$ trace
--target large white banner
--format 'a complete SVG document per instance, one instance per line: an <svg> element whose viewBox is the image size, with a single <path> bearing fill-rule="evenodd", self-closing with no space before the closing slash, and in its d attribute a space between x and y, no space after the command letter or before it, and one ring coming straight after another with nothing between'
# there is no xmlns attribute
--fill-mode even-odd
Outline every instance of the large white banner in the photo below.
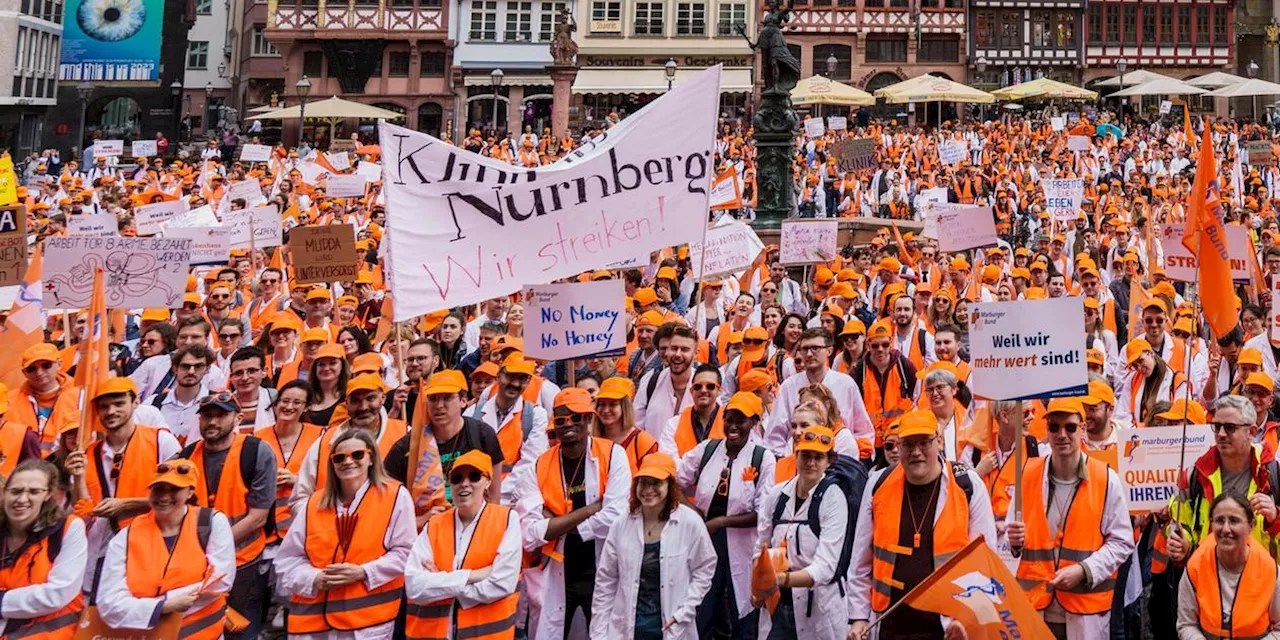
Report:
<svg viewBox="0 0 1280 640"><path fill-rule="evenodd" d="M103 266L106 278L106 304L112 308L143 308L152 307L175 308L182 305L191 258L191 238L68 237L49 237L45 243L43 299L46 308L70 309L87 308L92 294L95 268Z"/></svg>
<svg viewBox="0 0 1280 640"><path fill-rule="evenodd" d="M1081 395L1087 391L1088 378L1084 343L1080 337L1080 328L1084 325L1083 304L1081 297L1064 297L1051 299L980 303L972 306L970 325L970 344L973 372L969 382L973 394L981 398L996 400L1030 399L1066 395Z"/></svg>
<svg viewBox="0 0 1280 640"><path fill-rule="evenodd" d="M546 283L600 267L624 257L701 239L706 225L721 71L718 65L675 88L626 121L552 166L524 170L466 152L424 134L383 122L380 126L389 245L387 260L395 303L394 318L400 320L512 293L526 284Z"/></svg>

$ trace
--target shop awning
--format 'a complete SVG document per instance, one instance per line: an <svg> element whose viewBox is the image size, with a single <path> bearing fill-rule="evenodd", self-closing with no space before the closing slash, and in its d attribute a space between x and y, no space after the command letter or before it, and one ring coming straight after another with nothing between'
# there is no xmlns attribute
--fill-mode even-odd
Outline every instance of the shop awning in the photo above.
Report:
<svg viewBox="0 0 1280 640"><path fill-rule="evenodd" d="M668 87L664 68L641 68L639 69L584 69L579 71L573 86L573 94L620 94L643 93L664 93ZM751 71L747 69L724 69L721 76L721 93L751 92ZM678 85L684 80L692 79L696 74L701 73L702 69L679 69L676 74L674 84Z"/></svg>
<svg viewBox="0 0 1280 640"><path fill-rule="evenodd" d="M522 75L508 74L503 76L503 86L550 86L553 84L551 78L547 75ZM481 86L488 87L492 86L492 80L488 72L478 74L465 76L464 81L464 86Z"/></svg>

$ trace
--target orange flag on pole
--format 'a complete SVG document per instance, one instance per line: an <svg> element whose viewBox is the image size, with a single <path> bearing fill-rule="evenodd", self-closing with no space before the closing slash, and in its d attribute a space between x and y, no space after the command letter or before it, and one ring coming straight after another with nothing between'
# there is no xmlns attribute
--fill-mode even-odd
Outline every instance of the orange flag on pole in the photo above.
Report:
<svg viewBox="0 0 1280 640"><path fill-rule="evenodd" d="M979 536L902 598L902 603L921 611L928 611L952 618L962 624L970 640L1001 640L1007 638L1052 638L1052 633L1000 558L986 544L983 536Z"/></svg>
<svg viewBox="0 0 1280 640"><path fill-rule="evenodd" d="M1225 336L1239 324L1236 314L1227 240L1221 216L1222 208L1219 198L1218 173L1209 127L1206 126L1200 148L1187 221L1182 240L1183 245L1198 258L1198 287L1204 315L1215 337Z"/></svg>
<svg viewBox="0 0 1280 640"><path fill-rule="evenodd" d="M1194 131L1191 125L1191 121L1189 113L1190 110L1189 105L1184 102L1184 106L1183 110L1184 114L1184 136L1188 155L1195 153L1194 136Z"/></svg>
<svg viewBox="0 0 1280 640"><path fill-rule="evenodd" d="M85 338L80 342L80 356L75 377L75 386L82 390L81 420L78 435L79 450L84 450L92 440L92 436L99 423L98 415L92 400L99 386L110 378L109 357L109 333L110 319L105 300L105 273L99 266L95 271Z"/></svg>
<svg viewBox="0 0 1280 640"><path fill-rule="evenodd" d="M28 348L44 341L42 293L42 249L37 247L31 259L10 314L0 330L0 381L11 389L16 388L25 381L21 368L21 354Z"/></svg>

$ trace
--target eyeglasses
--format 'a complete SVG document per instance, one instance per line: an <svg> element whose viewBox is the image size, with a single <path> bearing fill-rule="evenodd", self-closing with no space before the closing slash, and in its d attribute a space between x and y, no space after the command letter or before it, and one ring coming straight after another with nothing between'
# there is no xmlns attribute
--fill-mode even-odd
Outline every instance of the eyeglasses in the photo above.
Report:
<svg viewBox="0 0 1280 640"><path fill-rule="evenodd" d="M34 498L41 496L48 492L48 489L44 488L28 488L14 487L12 488L7 488L6 491L7 496L11 498L19 498L24 495Z"/></svg>
<svg viewBox="0 0 1280 640"><path fill-rule="evenodd" d="M1144 317L1142 322L1146 325L1151 325L1164 324L1165 320L1163 316L1158 316L1154 317Z"/></svg>
<svg viewBox="0 0 1280 640"><path fill-rule="evenodd" d="M941 395L946 390L951 388L950 385L942 384L940 385L934 385L926 388L926 393L929 395Z"/></svg>
<svg viewBox="0 0 1280 640"><path fill-rule="evenodd" d="M717 383L696 383L692 385L692 391L714 391L720 387Z"/></svg>
<svg viewBox="0 0 1280 640"><path fill-rule="evenodd" d="M796 351L799 353L814 353L826 348L826 345L805 345L797 347Z"/></svg>
<svg viewBox="0 0 1280 640"><path fill-rule="evenodd" d="M1075 434L1079 428L1079 425L1072 423L1067 423L1047 422L1047 428L1049 432L1054 433L1064 429L1069 434Z"/></svg>
<svg viewBox="0 0 1280 640"><path fill-rule="evenodd" d="M464 479L468 481L472 484L477 484L484 475L479 470L471 469L470 471L464 474L463 472L456 472L450 475L450 483L456 485L462 483Z"/></svg>
<svg viewBox="0 0 1280 640"><path fill-rule="evenodd" d="M334 465L340 465L345 463L349 457L354 462L360 462L364 460L367 455L371 453L368 449L360 449L346 453L336 452L331 455L331 460Z"/></svg>
<svg viewBox="0 0 1280 640"><path fill-rule="evenodd" d="M148 338L140 340L140 344L150 345L155 344L161 344L164 340L157 338Z"/></svg>
<svg viewBox="0 0 1280 640"><path fill-rule="evenodd" d="M890 343L868 343L867 348L873 351L890 350L892 347Z"/></svg>
<svg viewBox="0 0 1280 640"><path fill-rule="evenodd" d="M1215 432L1221 431L1225 433L1225 435L1230 436L1234 434L1237 430L1247 428L1253 425L1245 424L1235 424L1231 423L1213 422L1212 426Z"/></svg>
<svg viewBox="0 0 1280 640"><path fill-rule="evenodd" d="M194 466L190 463L182 462L184 463L162 463L157 466L157 474L165 474L172 471L180 475L187 475L194 472ZM123 454L117 454L115 458L122 458Z"/></svg>
<svg viewBox="0 0 1280 640"><path fill-rule="evenodd" d="M763 345L768 341L765 339L744 339L743 341L744 345Z"/></svg>
<svg viewBox="0 0 1280 640"><path fill-rule="evenodd" d="M801 442L812 442L816 441L825 446L832 444L833 440L831 436L824 435L811 432L804 432L801 437Z"/></svg>
<svg viewBox="0 0 1280 640"><path fill-rule="evenodd" d="M238 332L236 333L219 333L218 335L221 340L226 341L231 341L241 339L243 334Z"/></svg>
<svg viewBox="0 0 1280 640"><path fill-rule="evenodd" d="M937 442L937 437L920 437L900 441L900 448L905 452L915 450L927 450L933 443Z"/></svg>
<svg viewBox="0 0 1280 640"><path fill-rule="evenodd" d="M48 361L44 361L35 363L23 369L27 373L33 373L39 370L48 370L52 368L55 363Z"/></svg>
<svg viewBox="0 0 1280 640"><path fill-rule="evenodd" d="M247 377L251 376L256 375L263 370L260 368L249 368L231 372L231 377Z"/></svg>
<svg viewBox="0 0 1280 640"><path fill-rule="evenodd" d="M571 425L578 426L584 423L590 415L588 414L571 413L573 414L557 416L554 419L554 423L556 427L561 427Z"/></svg>
<svg viewBox="0 0 1280 640"><path fill-rule="evenodd" d="M729 490L729 482L731 465L727 465L721 470L719 481L716 490L716 494L722 497L727 497Z"/></svg>
<svg viewBox="0 0 1280 640"><path fill-rule="evenodd" d="M892 452L898 450L899 446L897 442L886 441L882 444L882 448L887 452Z"/></svg>

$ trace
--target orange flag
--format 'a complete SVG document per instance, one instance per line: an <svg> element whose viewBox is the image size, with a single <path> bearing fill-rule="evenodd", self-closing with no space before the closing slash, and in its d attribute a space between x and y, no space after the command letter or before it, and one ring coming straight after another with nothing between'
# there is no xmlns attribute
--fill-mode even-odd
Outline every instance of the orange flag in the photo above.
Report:
<svg viewBox="0 0 1280 640"><path fill-rule="evenodd" d="M92 401L98 387L110 377L109 358L109 331L110 317L106 308L105 295L105 273L99 266L95 271L93 288L88 314L87 336L80 343L80 356L75 377L75 386L83 390L81 420L78 436L79 449L84 450L92 440L92 435L99 425L97 412Z"/></svg>
<svg viewBox="0 0 1280 640"><path fill-rule="evenodd" d="M1128 338L1131 340L1142 336L1144 331L1142 313L1144 306L1151 297L1140 284L1138 274L1133 274L1130 281Z"/></svg>
<svg viewBox="0 0 1280 640"><path fill-rule="evenodd" d="M42 309L42 250L37 246L26 271L16 299L9 316L0 331L0 381L11 389L16 388L25 381L21 369L21 354L29 347L44 341Z"/></svg>
<svg viewBox="0 0 1280 640"><path fill-rule="evenodd" d="M1051 638L1052 634L1039 614L1002 561L986 544L983 536L979 536L903 597L902 603L922 611L928 611L955 619L962 624L970 640L1000 640L1006 638Z"/></svg>
<svg viewBox="0 0 1280 640"><path fill-rule="evenodd" d="M1195 152L1194 137L1194 131L1191 125L1191 121L1189 113L1190 109L1188 105L1184 103L1184 133L1188 156Z"/></svg>
<svg viewBox="0 0 1280 640"><path fill-rule="evenodd" d="M1209 127L1206 126L1200 147L1196 173L1182 243L1194 255L1198 257L1198 287L1204 315L1215 336L1223 336L1239 325L1233 300L1234 294L1225 229L1221 218L1222 208L1219 198L1218 174Z"/></svg>

